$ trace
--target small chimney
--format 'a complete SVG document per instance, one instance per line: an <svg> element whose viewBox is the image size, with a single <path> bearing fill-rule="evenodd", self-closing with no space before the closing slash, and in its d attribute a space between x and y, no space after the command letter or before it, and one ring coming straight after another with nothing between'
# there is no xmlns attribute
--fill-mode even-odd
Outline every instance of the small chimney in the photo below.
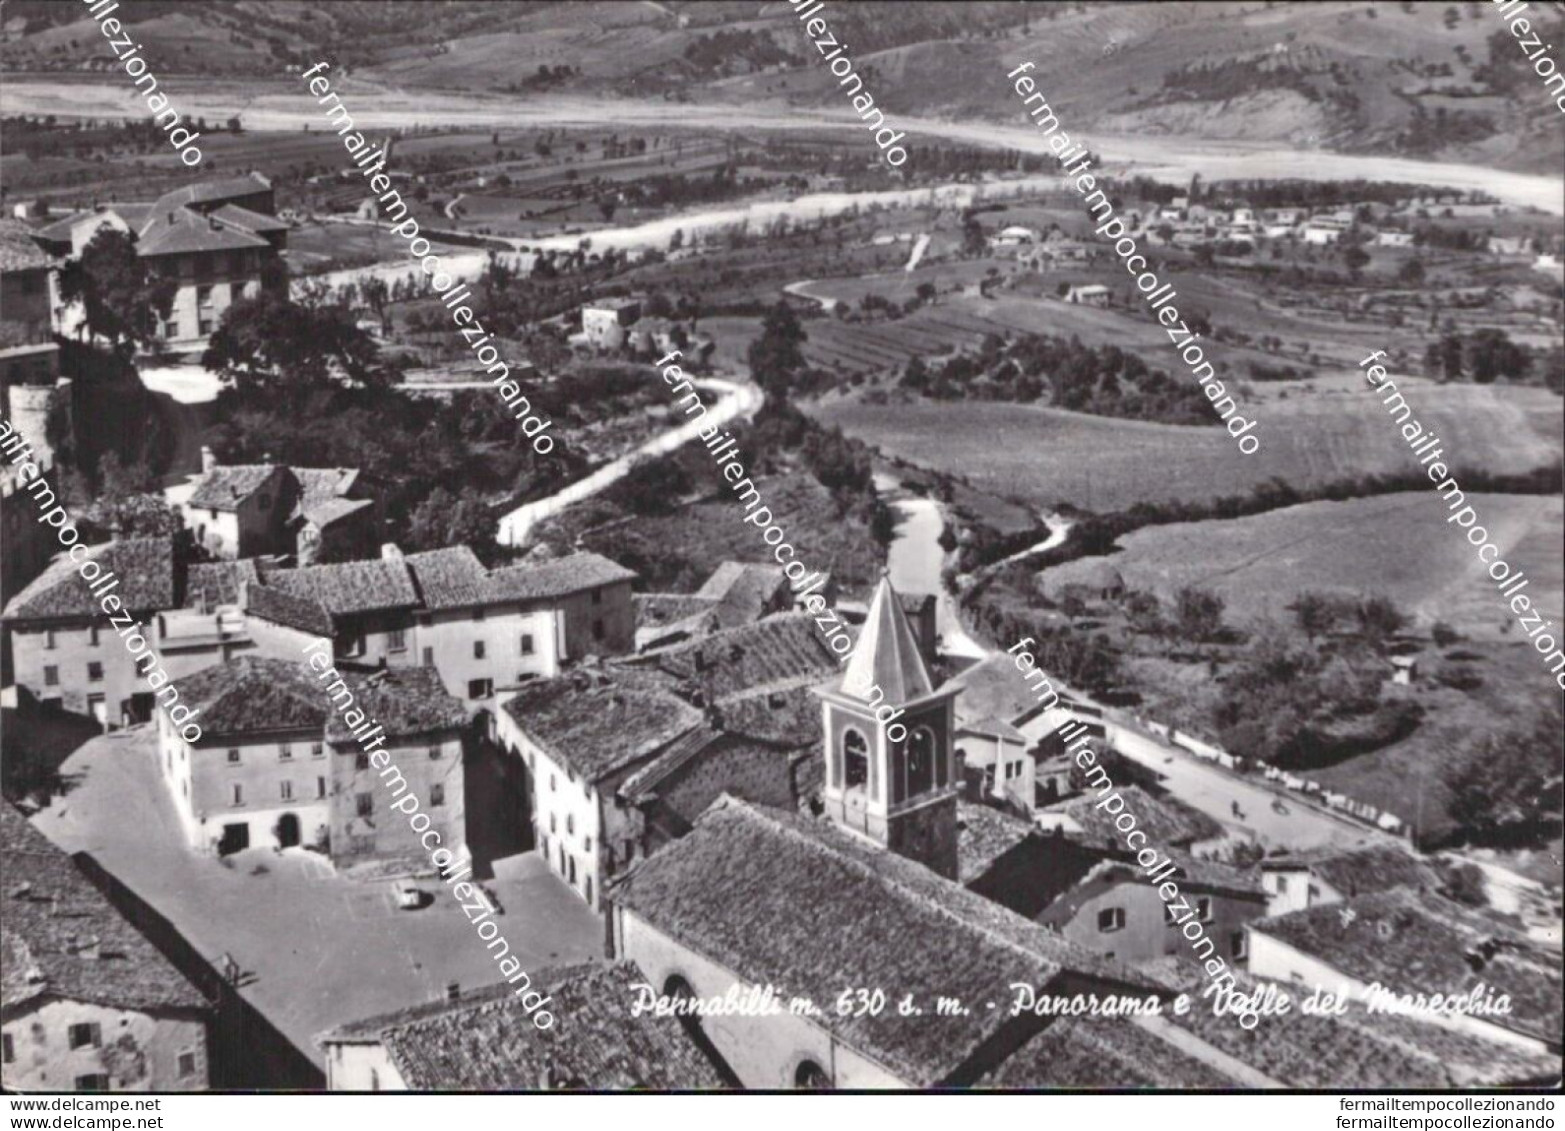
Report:
<svg viewBox="0 0 1565 1131"><path fill-rule="evenodd" d="M399 547L394 543L386 543L381 546L381 558L385 561L399 561L403 560L403 554Z"/></svg>
<svg viewBox="0 0 1565 1131"><path fill-rule="evenodd" d="M459 1001L461 997L461 988L459 982L454 981L447 984L445 991L445 1000L449 1003L455 1003Z"/></svg>
<svg viewBox="0 0 1565 1131"><path fill-rule="evenodd" d="M212 448L208 445L202 445L200 450L201 462L201 468L204 473L212 471L217 465L217 461Z"/></svg>
<svg viewBox="0 0 1565 1131"><path fill-rule="evenodd" d="M88 939L81 949L81 953L86 957L90 959L99 959L103 957L102 945L99 936L94 935Z"/></svg>

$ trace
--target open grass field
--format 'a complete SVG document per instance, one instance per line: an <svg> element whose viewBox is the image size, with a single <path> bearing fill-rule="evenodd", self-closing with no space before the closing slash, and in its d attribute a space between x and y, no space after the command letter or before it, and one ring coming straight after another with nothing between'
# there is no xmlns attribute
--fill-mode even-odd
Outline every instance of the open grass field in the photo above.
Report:
<svg viewBox="0 0 1565 1131"><path fill-rule="evenodd" d="M1276 476L1301 487L1365 474L1396 472L1415 468L1417 463L1378 400L1364 395L1356 391L1297 395L1255 403L1261 449L1255 456L1242 456L1222 428L1166 425L1105 418L1052 409L991 402L865 404L846 399L825 401L809 409L819 418L912 463L968 476L973 485L1048 508L1064 502L1096 511L1120 510L1138 501L1209 500L1212 496L1239 493ZM1448 464L1517 473L1545 465L1561 457L1561 400L1541 389L1404 382L1423 426L1441 436Z"/></svg>
<svg viewBox="0 0 1565 1131"><path fill-rule="evenodd" d="M329 224L306 224L289 231L289 267L295 276L313 274L359 264L375 262L394 262L407 257L407 241L382 229L367 225ZM431 239L432 254L450 253L471 254L474 248L460 247Z"/></svg>
<svg viewBox="0 0 1565 1131"><path fill-rule="evenodd" d="M1167 599L1186 585L1208 588L1227 601L1226 620L1237 625L1262 615L1287 620L1286 606L1302 588L1354 597L1370 591L1383 593L1426 624L1441 619L1473 639L1515 640L1520 630L1467 540L1444 522L1445 504L1433 490L1337 502L1316 502L1237 519L1163 525L1137 531L1123 538L1121 551L1104 559L1082 559L1043 572L1044 585L1051 590L1080 578L1105 560L1119 570L1129 588L1150 590ZM1470 495L1468 499L1506 561L1532 578L1528 592L1547 617L1564 624L1565 565L1560 549L1565 533L1565 508L1560 499L1536 496Z"/></svg>
<svg viewBox="0 0 1565 1131"><path fill-rule="evenodd" d="M1185 584L1209 588L1226 600L1225 623L1243 627L1264 616L1291 622L1286 606L1304 588L1354 597L1372 592L1386 595L1427 629L1437 619L1457 629L1465 638L1451 649L1427 648L1420 656L1420 677L1406 688L1387 689L1388 696L1413 700L1424 710L1418 728L1400 741L1307 774L1324 786L1397 814L1408 823L1436 835L1449 828L1443 774L1468 756L1481 736L1526 719L1558 693L1544 660L1525 642L1507 606L1477 563L1474 549L1442 522L1443 508L1433 493L1410 492L1359 500L1311 503L1244 518L1160 526L1135 532L1122 540L1122 551L1107 557L1132 589L1155 591L1166 599ZM1547 620L1565 623L1565 565L1561 556L1565 506L1557 497L1469 495L1505 559L1532 579L1526 591ZM1140 656L1129 665L1156 705L1152 713L1199 731L1223 692L1204 663L1175 663L1164 657ZM1439 682L1435 674L1453 658L1482 680L1478 687L1462 691ZM1042 584L1048 592L1080 576L1100 558L1043 571Z"/></svg>

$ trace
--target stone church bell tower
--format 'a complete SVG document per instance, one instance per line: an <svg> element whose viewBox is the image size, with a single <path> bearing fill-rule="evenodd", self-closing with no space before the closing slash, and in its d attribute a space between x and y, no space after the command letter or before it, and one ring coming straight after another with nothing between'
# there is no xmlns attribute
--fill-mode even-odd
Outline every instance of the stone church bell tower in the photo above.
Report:
<svg viewBox="0 0 1565 1131"><path fill-rule="evenodd" d="M955 762L953 701L958 690L936 691L890 580L883 576L874 593L865 623L841 677L815 692L822 699L826 773L824 796L826 813L836 824L952 879L958 878L957 803L960 769Z"/></svg>

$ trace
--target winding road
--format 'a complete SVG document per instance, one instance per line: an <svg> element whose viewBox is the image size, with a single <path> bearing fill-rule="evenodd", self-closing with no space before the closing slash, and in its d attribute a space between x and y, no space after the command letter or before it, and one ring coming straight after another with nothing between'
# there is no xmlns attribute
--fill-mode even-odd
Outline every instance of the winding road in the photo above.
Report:
<svg viewBox="0 0 1565 1131"><path fill-rule="evenodd" d="M657 435L553 495L521 505L502 516L499 525L498 541L515 546L524 543L534 524L594 495L625 476L642 459L676 450L709 425L725 426L739 417L752 417L765 398L758 387L737 377L708 377L691 380L698 388L719 394L721 399L710 405L704 418L696 418ZM170 504L180 505L193 492L195 476L200 472L199 443L204 414L200 407L215 400L222 388L217 376L198 365L153 366L140 371L143 384L151 391L169 398L175 425L177 455L163 491ZM434 392L493 389L490 382L464 382L437 384L406 382L397 387L409 392Z"/></svg>
<svg viewBox="0 0 1565 1131"><path fill-rule="evenodd" d="M736 418L753 416L763 402L764 396L756 385L738 380L712 377L691 380L696 387L724 394L723 399L710 407L704 417L697 417L671 430L661 432L646 442L551 496L524 504L501 518L498 539L501 543L515 546L524 543L533 526L540 520L560 513L569 506L591 497L625 476L641 459L673 451L695 438L703 427L724 426Z"/></svg>

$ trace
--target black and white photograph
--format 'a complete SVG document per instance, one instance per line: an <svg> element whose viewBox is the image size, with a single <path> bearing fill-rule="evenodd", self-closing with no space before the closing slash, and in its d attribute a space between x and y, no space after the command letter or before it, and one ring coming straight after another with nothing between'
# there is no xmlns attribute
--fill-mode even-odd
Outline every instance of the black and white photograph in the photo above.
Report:
<svg viewBox="0 0 1565 1131"><path fill-rule="evenodd" d="M380 1093L433 1093L417 1118L518 1120L521 1093L535 1118L603 1119L625 1093L669 1093L661 1119L716 1119L713 1095L837 1094L763 1119L930 1119L908 1097L974 1093L1000 1117L1194 1125L1235 1117L1291 1128L1553 1128L1565 1064L1565 1L1455 0L0 0L0 1103L6 1128L304 1127L416 1118Z"/></svg>

